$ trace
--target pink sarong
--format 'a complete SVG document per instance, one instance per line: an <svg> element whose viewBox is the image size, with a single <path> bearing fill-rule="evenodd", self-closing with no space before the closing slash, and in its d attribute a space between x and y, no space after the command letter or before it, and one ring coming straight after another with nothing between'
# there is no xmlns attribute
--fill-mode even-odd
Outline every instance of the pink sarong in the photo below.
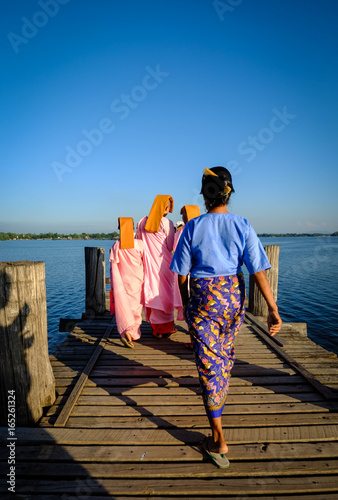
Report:
<svg viewBox="0 0 338 500"><path fill-rule="evenodd" d="M172 258L172 253L174 241L174 227L172 222L164 217L162 217L160 226L158 231L154 233L148 232L144 229L145 224L147 220L147 215L139 221L136 238L142 239L144 246L144 295L145 315L147 320L153 325L164 324L168 323L168 332L162 332L169 333L174 326L174 274L169 268Z"/></svg>
<svg viewBox="0 0 338 500"><path fill-rule="evenodd" d="M141 335L140 326L142 322L143 296L142 290L144 273L143 266L143 254L144 246L142 241L134 239L135 248L123 249L120 248L120 241L116 242L111 249L110 254L110 264L111 285L114 294L115 314L116 322L118 331L121 336L125 338L125 333L129 332L134 340L139 339Z"/></svg>

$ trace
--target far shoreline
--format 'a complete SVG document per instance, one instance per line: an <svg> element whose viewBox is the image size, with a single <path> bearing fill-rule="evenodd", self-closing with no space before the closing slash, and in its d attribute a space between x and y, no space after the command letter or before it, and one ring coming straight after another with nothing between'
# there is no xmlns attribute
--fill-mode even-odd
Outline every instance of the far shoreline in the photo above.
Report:
<svg viewBox="0 0 338 500"><path fill-rule="evenodd" d="M44 240L67 241L65 240L74 241L80 240L84 241L108 240L115 240L119 239L119 235L117 232L109 233L83 233L79 235L75 233L71 234L45 233L41 233L38 235L30 233L26 234L22 233L14 233L10 232L8 233L0 232L0 241L40 241ZM338 231L330 234L316 233L258 233L258 238L278 238L291 237L296 238L303 237L334 237L338 236Z"/></svg>

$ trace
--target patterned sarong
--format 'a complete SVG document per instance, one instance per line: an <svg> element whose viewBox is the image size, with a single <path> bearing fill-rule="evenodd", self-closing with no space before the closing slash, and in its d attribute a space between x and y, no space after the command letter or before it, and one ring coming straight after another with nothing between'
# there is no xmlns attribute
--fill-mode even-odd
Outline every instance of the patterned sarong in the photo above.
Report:
<svg viewBox="0 0 338 500"><path fill-rule="evenodd" d="M202 389L204 403L208 416L214 418L221 416L228 392L230 372L235 360L234 340L243 322L245 311L245 285L243 273L235 275L222 277L196 278L190 278L190 298L187 311L190 333L193 338L196 364Z"/></svg>

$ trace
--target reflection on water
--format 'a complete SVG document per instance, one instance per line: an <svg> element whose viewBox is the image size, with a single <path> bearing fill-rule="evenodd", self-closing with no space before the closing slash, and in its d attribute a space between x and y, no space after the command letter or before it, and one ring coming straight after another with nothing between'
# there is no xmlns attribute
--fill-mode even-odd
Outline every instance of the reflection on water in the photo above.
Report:
<svg viewBox="0 0 338 500"><path fill-rule="evenodd" d="M338 290L336 284L338 280L338 237L307 238L262 238L263 245L280 244L278 304L282 319L289 322L308 322L308 336L324 347L338 353ZM0 261L30 260L37 261L44 261L46 265L46 278L49 346L51 353L66 335L58 332L59 318L80 318L85 309L85 281L84 246L105 247L106 267L106 276L109 276L109 251L113 242L108 240L96 241L57 240L55 241L10 241L0 242ZM248 283L246 269L244 273Z"/></svg>

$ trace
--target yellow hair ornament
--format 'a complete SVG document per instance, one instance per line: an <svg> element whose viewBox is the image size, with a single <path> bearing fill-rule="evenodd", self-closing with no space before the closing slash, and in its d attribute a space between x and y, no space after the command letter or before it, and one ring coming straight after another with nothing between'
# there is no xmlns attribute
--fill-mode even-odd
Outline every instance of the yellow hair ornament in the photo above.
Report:
<svg viewBox="0 0 338 500"><path fill-rule="evenodd" d="M224 190L225 194L227 194L231 191L231 187L227 185Z"/></svg>
<svg viewBox="0 0 338 500"><path fill-rule="evenodd" d="M216 173L215 173L209 169L208 168L204 168L203 173L204 176L206 176L210 175L218 177Z"/></svg>

